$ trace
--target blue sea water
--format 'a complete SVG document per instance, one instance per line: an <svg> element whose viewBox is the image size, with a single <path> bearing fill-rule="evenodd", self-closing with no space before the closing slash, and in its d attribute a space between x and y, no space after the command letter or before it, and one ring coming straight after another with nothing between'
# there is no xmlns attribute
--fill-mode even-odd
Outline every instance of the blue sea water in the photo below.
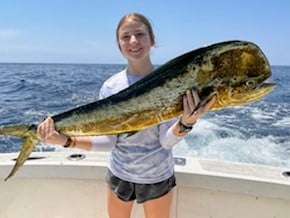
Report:
<svg viewBox="0 0 290 218"><path fill-rule="evenodd" d="M290 67L282 66L272 66L273 76L268 80L277 84L277 88L270 94L261 100L244 106L208 113L198 121L193 130L187 137L174 147L174 153L179 156L188 156L259 164L286 167L290 167ZM92 64L0 64L0 125L23 123L37 123L47 116L59 113L80 105L88 103L96 100L101 85L105 79L124 68L124 65ZM15 152L20 150L21 142L18 138L0 136L0 153ZM36 151L55 151L55 146L41 144L36 147Z"/></svg>

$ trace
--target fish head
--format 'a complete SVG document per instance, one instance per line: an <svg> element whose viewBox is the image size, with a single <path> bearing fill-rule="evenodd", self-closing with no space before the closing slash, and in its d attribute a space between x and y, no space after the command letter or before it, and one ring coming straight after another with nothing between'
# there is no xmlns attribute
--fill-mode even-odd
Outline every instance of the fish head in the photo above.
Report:
<svg viewBox="0 0 290 218"><path fill-rule="evenodd" d="M206 84L206 88L203 88L202 96L212 96L213 92L218 98L212 108L212 110L236 106L240 106L258 100L267 95L274 89L276 85L272 83L268 83L264 82L272 75L270 65L265 55L257 45L249 42L235 42L237 43L232 43L228 46L221 46L221 48L217 47L209 56L207 66L212 66L211 73L203 73L207 71L204 69L200 75L204 76L198 81L203 81L203 84ZM209 78L208 80L203 77L205 76Z"/></svg>

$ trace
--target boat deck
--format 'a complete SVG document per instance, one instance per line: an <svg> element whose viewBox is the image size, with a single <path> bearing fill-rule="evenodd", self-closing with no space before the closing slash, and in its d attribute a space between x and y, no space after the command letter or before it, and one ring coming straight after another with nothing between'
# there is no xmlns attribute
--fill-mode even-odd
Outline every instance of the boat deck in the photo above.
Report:
<svg viewBox="0 0 290 218"><path fill-rule="evenodd" d="M288 218L290 213L290 184L289 169L256 165L192 158L186 158L176 157L176 170L177 186L174 190L174 198L171 218L190 218L194 217L203 218L226 218L230 217L237 218ZM106 217L106 194L107 188L104 180L107 169L107 160L108 154L104 152L69 152L33 153L31 157L15 176L6 182L0 181L0 218L72 218L82 217L91 218L96 217L101 218ZM13 165L16 154L0 154L0 175L1 181L7 176ZM144 217L141 205L135 205L132 217L137 218Z"/></svg>

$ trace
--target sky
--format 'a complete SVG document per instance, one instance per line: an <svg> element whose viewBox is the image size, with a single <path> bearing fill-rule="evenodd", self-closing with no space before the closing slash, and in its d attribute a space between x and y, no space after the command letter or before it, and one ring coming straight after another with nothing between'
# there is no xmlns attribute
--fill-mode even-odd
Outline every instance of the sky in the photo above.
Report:
<svg viewBox="0 0 290 218"><path fill-rule="evenodd" d="M115 37L115 29L122 16L131 12L143 13L151 21L156 38L156 45L151 52L152 61L156 64L161 64L188 51L210 44L230 40L244 40L256 43L264 52L268 58L271 65L290 65L290 1L282 0L221 0L217 1L211 0L169 0L165 1L157 0L50 0L43 1L36 0L2 0L0 6L0 63L105 63L126 63L118 48Z"/></svg>

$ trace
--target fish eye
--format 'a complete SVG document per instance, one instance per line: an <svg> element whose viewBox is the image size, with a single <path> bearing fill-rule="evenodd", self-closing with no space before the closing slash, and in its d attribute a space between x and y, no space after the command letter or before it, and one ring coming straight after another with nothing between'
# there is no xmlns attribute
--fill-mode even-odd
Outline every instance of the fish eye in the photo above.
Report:
<svg viewBox="0 0 290 218"><path fill-rule="evenodd" d="M253 80L250 80L246 82L246 84L249 88L249 86L253 86L257 83Z"/></svg>

